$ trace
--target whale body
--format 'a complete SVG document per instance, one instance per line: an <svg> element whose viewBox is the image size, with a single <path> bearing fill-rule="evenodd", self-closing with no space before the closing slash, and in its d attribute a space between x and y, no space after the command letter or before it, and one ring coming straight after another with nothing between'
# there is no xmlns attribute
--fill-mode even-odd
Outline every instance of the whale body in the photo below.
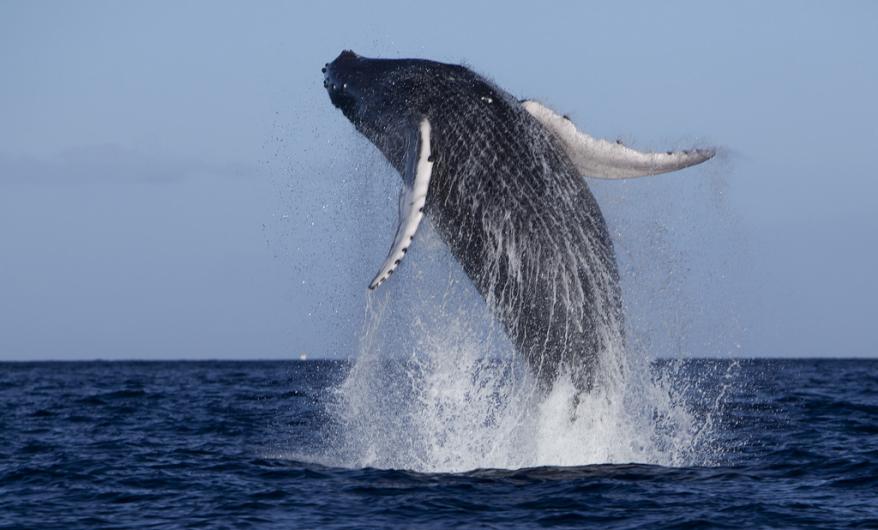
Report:
<svg viewBox="0 0 878 530"><path fill-rule="evenodd" d="M371 59L346 50L323 68L324 84L334 105L381 151L403 179L399 224L388 254L368 288L374 289L388 281L401 264L423 218L427 216L540 381L549 386L563 372L582 390L594 385L593 376L606 351L624 345L622 302L612 240L600 209L583 178L631 178L673 171L702 162L715 155L711 149L658 153L641 152L615 142L597 139L579 131L571 121L534 100L519 100L465 66L418 59Z"/></svg>

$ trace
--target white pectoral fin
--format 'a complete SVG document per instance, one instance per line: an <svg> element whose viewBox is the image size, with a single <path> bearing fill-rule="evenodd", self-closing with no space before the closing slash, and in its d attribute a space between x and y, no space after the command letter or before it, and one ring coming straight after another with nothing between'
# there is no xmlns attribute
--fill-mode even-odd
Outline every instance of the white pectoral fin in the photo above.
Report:
<svg viewBox="0 0 878 530"><path fill-rule="evenodd" d="M402 197L400 206L399 223L393 243L387 257L376 275L369 285L369 289L375 289L390 277L404 257L424 216L423 209L425 205L432 169L430 137L431 129L429 121L425 117L419 125L418 140L410 146L406 162Z"/></svg>
<svg viewBox="0 0 878 530"><path fill-rule="evenodd" d="M522 102L522 106L562 142L568 155L582 176L609 179L626 179L659 174L682 169L703 162L715 156L715 150L710 148L660 153L656 152L641 152L618 143L596 138L578 130L571 121L536 101L528 100Z"/></svg>

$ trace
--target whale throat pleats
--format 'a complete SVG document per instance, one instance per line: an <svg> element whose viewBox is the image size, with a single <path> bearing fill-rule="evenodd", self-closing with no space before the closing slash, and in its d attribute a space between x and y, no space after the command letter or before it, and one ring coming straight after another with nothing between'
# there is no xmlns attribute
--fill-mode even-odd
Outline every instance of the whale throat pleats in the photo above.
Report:
<svg viewBox="0 0 878 530"><path fill-rule="evenodd" d="M641 152L616 142L595 138L577 129L571 121L538 102L531 100L524 100L521 106L560 140L567 154L580 174L585 177L609 179L621 179L641 177L674 171L701 163L715 156L715 150L710 148L668 152Z"/></svg>
<svg viewBox="0 0 878 530"><path fill-rule="evenodd" d="M398 225L395 237L387 257L369 286L369 289L375 289L390 277L404 257L424 216L423 210L425 205L433 164L431 160L431 144L430 140L431 128L429 121L424 117L418 128L416 141L411 142L407 149Z"/></svg>

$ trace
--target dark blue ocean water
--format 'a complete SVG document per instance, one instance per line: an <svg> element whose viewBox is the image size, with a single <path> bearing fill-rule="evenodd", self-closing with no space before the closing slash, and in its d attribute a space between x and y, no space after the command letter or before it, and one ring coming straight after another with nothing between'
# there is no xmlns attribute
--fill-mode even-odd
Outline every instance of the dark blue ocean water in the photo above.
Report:
<svg viewBox="0 0 878 530"><path fill-rule="evenodd" d="M330 389L344 377L347 364L328 362L119 362L0 364L0 528L201 528L576 527L591 526L605 528L773 527L878 528L878 361L846 360L741 361L713 431L714 445L725 447L716 465L705 467L666 467L638 464L508 470L484 469L455 474L332 467L291 457L304 447L319 452L330 422L324 405ZM688 362L686 371L726 375L722 361Z"/></svg>

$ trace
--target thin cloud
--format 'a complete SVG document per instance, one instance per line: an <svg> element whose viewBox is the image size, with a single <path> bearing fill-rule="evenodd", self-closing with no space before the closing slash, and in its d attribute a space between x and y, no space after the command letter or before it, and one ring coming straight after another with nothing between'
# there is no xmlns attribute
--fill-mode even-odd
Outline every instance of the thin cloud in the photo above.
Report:
<svg viewBox="0 0 878 530"><path fill-rule="evenodd" d="M241 163L233 164L216 164L198 160L164 154L148 153L113 144L101 144L74 148L53 156L43 158L0 155L0 184L73 185L85 182L104 181L110 183L143 182L159 184L175 183L192 176L239 177L251 176L259 172L256 167Z"/></svg>

